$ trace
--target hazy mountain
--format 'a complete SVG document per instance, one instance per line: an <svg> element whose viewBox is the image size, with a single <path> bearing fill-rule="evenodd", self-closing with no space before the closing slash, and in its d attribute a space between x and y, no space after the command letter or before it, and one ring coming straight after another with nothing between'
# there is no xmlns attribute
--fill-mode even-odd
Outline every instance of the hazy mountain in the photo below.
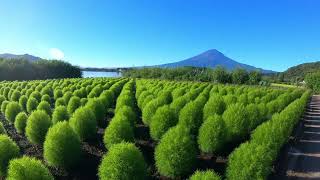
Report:
<svg viewBox="0 0 320 180"><path fill-rule="evenodd" d="M0 58L7 59L24 59L30 61L37 61L42 59L39 57L33 56L28 54L18 55L6 53L2 54L0 54Z"/></svg>
<svg viewBox="0 0 320 180"><path fill-rule="evenodd" d="M222 53L215 49L212 49L200 54L190 58L180 61L172 63L164 64L158 66L163 67L171 68L187 66L200 67L209 67L213 68L217 66L222 66L229 70L232 70L236 68L242 68L248 70L248 71L259 70L263 73L273 73L274 71L257 68L253 66L245 64L240 63L234 60L227 57Z"/></svg>

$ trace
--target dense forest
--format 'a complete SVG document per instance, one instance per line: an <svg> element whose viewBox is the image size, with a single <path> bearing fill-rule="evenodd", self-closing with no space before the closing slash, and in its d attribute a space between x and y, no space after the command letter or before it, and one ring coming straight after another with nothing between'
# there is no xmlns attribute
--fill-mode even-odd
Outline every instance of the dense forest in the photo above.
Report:
<svg viewBox="0 0 320 180"><path fill-rule="evenodd" d="M32 80L45 79L68 78L78 78L82 76L82 73L79 67L71 65L71 64L63 61L55 60L42 60L31 62L27 60L21 59L0 59L0 80Z"/></svg>
<svg viewBox="0 0 320 180"><path fill-rule="evenodd" d="M192 81L211 82L224 83L245 84L250 84L252 85L262 83L264 86L266 83L261 81L262 75L259 71L254 71L248 72L243 69L236 69L231 72L220 66L214 69L210 68L183 67L179 68L140 68L130 69L123 72L123 76L127 77L138 78L152 78L174 80L185 80Z"/></svg>

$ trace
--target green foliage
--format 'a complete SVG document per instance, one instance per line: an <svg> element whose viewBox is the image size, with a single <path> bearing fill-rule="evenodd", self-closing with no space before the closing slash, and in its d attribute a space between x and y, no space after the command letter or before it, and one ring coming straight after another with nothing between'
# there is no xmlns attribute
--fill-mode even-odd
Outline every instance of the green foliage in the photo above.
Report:
<svg viewBox="0 0 320 180"><path fill-rule="evenodd" d="M78 136L69 125L68 122L64 121L65 122L59 122L57 123L48 130L44 144L44 157L50 166L61 167L66 168L70 168L74 166L79 162L81 154L81 147L80 140Z"/></svg>
<svg viewBox="0 0 320 180"><path fill-rule="evenodd" d="M41 101L45 101L49 103L50 105L51 101L51 97L47 94L45 94L41 97Z"/></svg>
<svg viewBox="0 0 320 180"><path fill-rule="evenodd" d="M2 122L0 122L0 134L7 134L6 129L4 127Z"/></svg>
<svg viewBox="0 0 320 180"><path fill-rule="evenodd" d="M248 82L249 78L248 72L246 70L242 69L235 69L232 73L232 82L236 84L246 84L244 83Z"/></svg>
<svg viewBox="0 0 320 180"><path fill-rule="evenodd" d="M92 98L94 99L89 99L85 106L86 107L89 109L91 109L94 114L96 118L96 123L97 121L98 125L100 125L104 124L106 114L106 110L103 103L102 104L102 100L99 98Z"/></svg>
<svg viewBox="0 0 320 180"><path fill-rule="evenodd" d="M221 180L222 178L213 171L211 170L208 170L204 171L197 171L188 179L191 180Z"/></svg>
<svg viewBox="0 0 320 180"><path fill-rule="evenodd" d="M19 100L19 103L23 110L26 111L27 111L27 103L28 99L26 95L22 95Z"/></svg>
<svg viewBox="0 0 320 180"><path fill-rule="evenodd" d="M11 138L6 135L2 135L4 134L0 135L0 177L4 177L5 176L7 172L7 168L10 160L19 156L19 148L16 144Z"/></svg>
<svg viewBox="0 0 320 180"><path fill-rule="evenodd" d="M38 101L34 98L32 98L32 97L28 99L26 107L27 109L27 111L30 115L35 109L36 111L36 109L38 105Z"/></svg>
<svg viewBox="0 0 320 180"><path fill-rule="evenodd" d="M107 149L111 148L114 145L118 143L125 142L133 142L134 140L134 130L132 125L131 127L130 121L127 120L126 117L121 114L117 115L111 120L111 121L109 125L105 130L104 137L104 143Z"/></svg>
<svg viewBox="0 0 320 180"><path fill-rule="evenodd" d="M59 97L61 98L56 99L55 103L55 107L62 106L67 106L67 105L63 97Z"/></svg>
<svg viewBox="0 0 320 180"><path fill-rule="evenodd" d="M27 121L28 117L26 113L24 112L20 112L16 117L14 124L15 128L16 129L18 133L23 134L24 134Z"/></svg>
<svg viewBox="0 0 320 180"><path fill-rule="evenodd" d="M75 111L69 121L70 125L72 128L79 136L82 140L87 140L92 138L95 136L97 128L97 123L96 118L92 110L86 107L80 107Z"/></svg>
<svg viewBox="0 0 320 180"><path fill-rule="evenodd" d="M254 84L258 84L262 79L262 75L261 72L257 71L253 71L249 72L249 81L248 79L249 84L254 85Z"/></svg>
<svg viewBox="0 0 320 180"><path fill-rule="evenodd" d="M52 123L55 124L58 122L63 121L68 121L70 117L66 107L64 106L59 106L55 108L52 115Z"/></svg>
<svg viewBox="0 0 320 180"><path fill-rule="evenodd" d="M155 163L158 171L161 175L166 176L172 178L185 175L189 173L192 169L196 161L197 149L196 144L193 140L189 133L185 128L180 126L176 126L168 130L163 136L160 142L155 150Z"/></svg>
<svg viewBox="0 0 320 180"><path fill-rule="evenodd" d="M9 102L6 108L5 113L6 118L9 122L14 123L16 117L22 110L22 109L18 102L14 101L10 102Z"/></svg>
<svg viewBox="0 0 320 180"><path fill-rule="evenodd" d="M52 123L51 122L49 115L44 111L37 110L37 111L32 112L27 121L26 128L26 130L25 128L27 138L31 143L36 144L41 144L44 142L45 138L45 136L48 130Z"/></svg>
<svg viewBox="0 0 320 180"><path fill-rule="evenodd" d="M126 118L129 123L130 121L131 126L134 126L137 120L137 115L135 111L134 112L133 108L125 105L121 107L120 107L116 113L117 116L117 114L121 115Z"/></svg>
<svg viewBox="0 0 320 180"><path fill-rule="evenodd" d="M264 121L264 118L260 116L260 114L258 106L255 104L248 104L250 105L246 106L247 117L249 124L249 129L250 131L254 129L260 124Z"/></svg>
<svg viewBox="0 0 320 180"><path fill-rule="evenodd" d="M306 75L305 79L306 85L317 93L319 93L320 91L320 72L313 72L315 73L310 73Z"/></svg>
<svg viewBox="0 0 320 180"><path fill-rule="evenodd" d="M40 101L42 96L41 96L40 92L36 91L34 91L30 94L29 98L34 98L39 102Z"/></svg>
<svg viewBox="0 0 320 180"><path fill-rule="evenodd" d="M41 110L45 111L48 115L51 115L52 112L50 104L46 101L41 101L38 106L37 109L37 110Z"/></svg>
<svg viewBox="0 0 320 180"><path fill-rule="evenodd" d="M54 89L54 99L57 100L59 98L63 96L63 94L61 90L60 89L56 89L55 91Z"/></svg>
<svg viewBox="0 0 320 180"><path fill-rule="evenodd" d="M73 94L69 91L68 91L66 92L65 92L62 98L64 99L65 106L66 105L68 104L70 99L71 99L72 95Z"/></svg>
<svg viewBox="0 0 320 180"><path fill-rule="evenodd" d="M88 101L88 99L86 98L81 98L80 100L81 106L85 106Z"/></svg>
<svg viewBox="0 0 320 180"><path fill-rule="evenodd" d="M81 106L81 102L79 97L75 96L73 96L69 101L67 108L69 114L72 114L75 110Z"/></svg>
<svg viewBox="0 0 320 180"><path fill-rule="evenodd" d="M19 91L15 90L11 95L11 101L15 101L18 102L21 95L21 93Z"/></svg>
<svg viewBox="0 0 320 180"><path fill-rule="evenodd" d="M154 116L152 117L150 125L150 136L151 136L153 140L160 140L164 133L165 134L168 130L168 129L176 125L178 120L175 115L173 109L171 109L169 105L165 105L159 108L158 108Z"/></svg>
<svg viewBox="0 0 320 180"><path fill-rule="evenodd" d="M209 153L217 153L221 151L225 142L226 142L226 138L227 134L226 135L227 129L226 131L225 123L221 117L222 116L215 115L211 116L207 119L204 122L201 126L199 130L198 140L199 148L202 152Z"/></svg>
<svg viewBox="0 0 320 180"><path fill-rule="evenodd" d="M1 106L1 110L2 114L5 114L6 108L9 103L10 102L6 100L2 102Z"/></svg>
<svg viewBox="0 0 320 180"><path fill-rule="evenodd" d="M142 180L147 178L147 165L144 159L142 154L139 150L134 144L130 143L121 143L116 145L115 145L110 148L107 154L104 156L100 165L98 175L100 180L112 180L116 179L127 180Z"/></svg>
<svg viewBox="0 0 320 180"><path fill-rule="evenodd" d="M230 76L230 75L225 68L224 68L220 66L216 67L218 68L215 68L212 74L213 80L218 83L226 83L230 82L231 77Z"/></svg>
<svg viewBox="0 0 320 180"><path fill-rule="evenodd" d="M50 173L50 172L41 162L41 161L31 157L24 156L24 157L17 159L11 160L9 164L7 180L54 180L54 178Z"/></svg>
<svg viewBox="0 0 320 180"><path fill-rule="evenodd" d="M209 117L215 115L215 114L222 115L226 108L226 104L224 102L223 98L220 96L211 96L208 101L205 105L203 109L203 119L205 120Z"/></svg>

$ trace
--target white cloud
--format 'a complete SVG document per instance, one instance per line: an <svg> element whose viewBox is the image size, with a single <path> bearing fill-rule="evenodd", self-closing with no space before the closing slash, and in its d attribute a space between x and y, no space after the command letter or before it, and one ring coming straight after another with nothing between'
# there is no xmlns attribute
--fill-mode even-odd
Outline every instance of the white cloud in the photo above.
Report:
<svg viewBox="0 0 320 180"><path fill-rule="evenodd" d="M64 54L60 49L56 48L51 48L49 51L51 58L55 59L60 60L64 59Z"/></svg>

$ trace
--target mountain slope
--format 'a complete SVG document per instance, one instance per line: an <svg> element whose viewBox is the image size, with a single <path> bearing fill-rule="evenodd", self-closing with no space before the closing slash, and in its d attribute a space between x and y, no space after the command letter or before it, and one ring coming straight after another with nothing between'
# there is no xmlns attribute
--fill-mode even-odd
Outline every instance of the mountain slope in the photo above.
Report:
<svg viewBox="0 0 320 180"><path fill-rule="evenodd" d="M298 79L300 80L304 79L304 78L306 74L318 71L320 71L320 61L316 61L318 62L305 63L295 66L291 67L282 73L284 77L284 79L289 81L290 80L294 80Z"/></svg>
<svg viewBox="0 0 320 180"><path fill-rule="evenodd" d="M18 55L6 53L2 54L0 54L0 58L7 59L24 59L32 62L35 61L41 60L41 58L39 57L33 56L28 54Z"/></svg>
<svg viewBox="0 0 320 180"><path fill-rule="evenodd" d="M227 69L228 70L232 70L237 68L241 68L245 69L249 71L258 70L262 72L263 73L272 73L274 72L270 70L266 70L252 66L240 63L227 57L222 53L217 50L213 49L212 49L191 58L180 61L173 63L171 63L159 65L159 67L170 68L181 67L185 66L202 67L209 67L213 68L217 66L221 66Z"/></svg>

